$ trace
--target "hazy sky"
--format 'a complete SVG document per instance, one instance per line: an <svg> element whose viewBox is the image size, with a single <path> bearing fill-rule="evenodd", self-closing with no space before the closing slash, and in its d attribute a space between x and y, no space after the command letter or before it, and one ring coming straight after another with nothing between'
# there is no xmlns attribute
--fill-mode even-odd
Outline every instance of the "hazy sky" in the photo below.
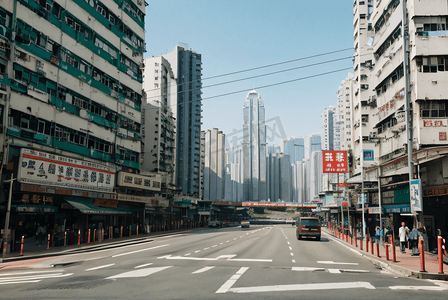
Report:
<svg viewBox="0 0 448 300"><path fill-rule="evenodd" d="M341 82L352 68L353 42L353 1L347 0L195 0L145 0L150 5L146 7L146 57L157 56L173 51L176 43L181 42L202 55L203 79L203 121L202 130L217 128L221 130L231 139L233 132L242 130L242 106L248 92L254 87L261 96L265 104L268 133L267 142L279 144L281 135L303 137L322 131L321 114L326 107L337 104L336 92ZM242 79L338 59L342 60L245 80ZM334 71L340 69L347 69L334 73L263 88L265 86ZM250 69L273 64L275 66L216 78L209 77ZM350 49L323 56L281 64L283 62L340 50L350 48ZM215 98L212 97L233 92L233 94ZM237 81L229 84L221 84L228 81ZM280 128L280 121L284 132Z"/></svg>

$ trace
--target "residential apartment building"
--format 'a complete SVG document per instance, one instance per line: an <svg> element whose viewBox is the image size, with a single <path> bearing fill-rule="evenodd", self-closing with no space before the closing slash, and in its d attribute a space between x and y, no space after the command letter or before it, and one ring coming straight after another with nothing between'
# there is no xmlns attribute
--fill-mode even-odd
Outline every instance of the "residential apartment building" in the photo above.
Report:
<svg viewBox="0 0 448 300"><path fill-rule="evenodd" d="M185 194L199 197L199 192L200 180L199 176L200 170L200 139L202 111L202 69L201 54L189 49L187 44L177 43L173 51L162 56L168 61L171 66L177 84L175 93L176 97L171 101L171 105L176 121L176 182L182 190L182 194Z"/></svg>
<svg viewBox="0 0 448 300"><path fill-rule="evenodd" d="M141 157L141 144L142 74L141 70L145 48L144 37L145 2L129 0L108 2L76 0L67 2L61 1L18 1L3 1L0 10L0 70L1 74L0 99L2 128L0 141L2 164L2 179L13 177L18 180L13 184L11 225L17 229L39 222L46 224L48 232L63 231L68 227L79 228L84 234L89 227L102 228L121 225L126 226L145 222L145 205L153 205L149 197L159 193L161 189L160 177L139 176ZM90 213L96 218L87 218ZM5 206L4 197L1 205Z"/></svg>
<svg viewBox="0 0 448 300"><path fill-rule="evenodd" d="M335 150L334 142L335 140L335 133L336 129L335 127L335 123L337 120L336 114L337 112L337 107L331 106L327 107L321 115L322 123L323 123L322 132L322 137L321 144L322 150Z"/></svg>

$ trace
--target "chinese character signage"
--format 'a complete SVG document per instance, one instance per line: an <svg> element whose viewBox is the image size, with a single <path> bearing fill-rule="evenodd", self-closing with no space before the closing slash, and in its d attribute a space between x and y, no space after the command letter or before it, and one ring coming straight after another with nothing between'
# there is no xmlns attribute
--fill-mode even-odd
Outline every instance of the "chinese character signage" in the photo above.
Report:
<svg viewBox="0 0 448 300"><path fill-rule="evenodd" d="M21 153L19 161L18 181L22 183L41 184L41 185L61 187L93 191L106 192L113 192L115 181L115 169L101 164L86 161L78 160L62 156L26 149L21 149Z"/></svg>
<svg viewBox="0 0 448 300"><path fill-rule="evenodd" d="M347 173L348 171L347 156L347 151L324 151L326 150L322 151L323 159L323 173Z"/></svg>
<svg viewBox="0 0 448 300"><path fill-rule="evenodd" d="M156 191L161 191L161 175L157 174L150 175L146 176L120 171L118 174L117 185L120 186L141 189Z"/></svg>

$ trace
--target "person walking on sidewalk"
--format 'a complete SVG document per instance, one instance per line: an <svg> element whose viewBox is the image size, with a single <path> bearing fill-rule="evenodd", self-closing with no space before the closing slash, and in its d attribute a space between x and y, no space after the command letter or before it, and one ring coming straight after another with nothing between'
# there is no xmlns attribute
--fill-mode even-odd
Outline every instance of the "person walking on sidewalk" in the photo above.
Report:
<svg viewBox="0 0 448 300"><path fill-rule="evenodd" d="M399 229L399 235L401 250L402 253L406 253L406 250L405 250L408 237L409 231L409 229L406 225L405 227L405 222L402 222L401 225L402 225Z"/></svg>
<svg viewBox="0 0 448 300"><path fill-rule="evenodd" d="M44 237L45 230L44 229L40 224L41 223L37 223L38 228L37 229L36 233L36 237L39 242L38 245L42 245L42 244Z"/></svg>
<svg viewBox="0 0 448 300"><path fill-rule="evenodd" d="M413 227L412 231L409 234L409 248L412 256L415 255L419 255L420 253L418 247L418 238L419 238L421 234L420 233L416 227Z"/></svg>

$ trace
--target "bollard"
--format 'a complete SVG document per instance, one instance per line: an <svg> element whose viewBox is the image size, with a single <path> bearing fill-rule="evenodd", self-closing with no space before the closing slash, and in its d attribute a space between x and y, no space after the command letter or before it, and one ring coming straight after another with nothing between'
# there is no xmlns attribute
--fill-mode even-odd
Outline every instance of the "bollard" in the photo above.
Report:
<svg viewBox="0 0 448 300"><path fill-rule="evenodd" d="M48 234L47 241L47 251L49 249L50 245L50 234Z"/></svg>
<svg viewBox="0 0 448 300"><path fill-rule="evenodd" d="M100 229L99 232L99 242L102 242L103 236L103 229Z"/></svg>
<svg viewBox="0 0 448 300"><path fill-rule="evenodd" d="M363 248L363 243L364 241L361 237L360 244L360 249L362 252Z"/></svg>
<svg viewBox="0 0 448 300"><path fill-rule="evenodd" d="M386 261L389 261L389 251L388 247L389 249L389 244L386 243L385 245L386 257Z"/></svg>
<svg viewBox="0 0 448 300"><path fill-rule="evenodd" d="M113 234L113 227L111 226L109 226L109 239L111 239Z"/></svg>
<svg viewBox="0 0 448 300"><path fill-rule="evenodd" d="M80 232L80 228L78 231L78 245L80 245L80 238L81 240Z"/></svg>
<svg viewBox="0 0 448 300"><path fill-rule="evenodd" d="M377 241L376 245L377 257L381 258L379 251L379 244Z"/></svg>
<svg viewBox="0 0 448 300"><path fill-rule="evenodd" d="M96 240L96 229L94 229L93 236L93 242L97 241Z"/></svg>
<svg viewBox="0 0 448 300"><path fill-rule="evenodd" d="M355 246L357 249L358 245L358 242L356 237L354 237Z"/></svg>
<svg viewBox="0 0 448 300"><path fill-rule="evenodd" d="M392 251L392 258L393 262L394 262L398 261L396 259L396 249L395 245L394 234L392 238L391 236L390 239L391 241L392 239L391 243Z"/></svg>
<svg viewBox="0 0 448 300"><path fill-rule="evenodd" d="M136 229L136 234L138 237L138 224L137 222Z"/></svg>
<svg viewBox="0 0 448 300"><path fill-rule="evenodd" d="M123 226L121 226L120 231L120 238L122 238L123 234Z"/></svg>
<svg viewBox="0 0 448 300"><path fill-rule="evenodd" d="M443 238L440 236L438 236L438 248L437 246L438 252L438 253L439 272L437 273L441 274L444 274L443 269L443 248L442 250ZM23 241L23 236L22 239Z"/></svg>
<svg viewBox="0 0 448 300"><path fill-rule="evenodd" d="M129 225L129 236L131 236L131 227Z"/></svg>
<svg viewBox="0 0 448 300"><path fill-rule="evenodd" d="M66 246L67 237L67 233L65 230L64 235L64 246Z"/></svg>
<svg viewBox="0 0 448 300"><path fill-rule="evenodd" d="M370 241L371 254L374 255L373 242L373 241L371 238Z"/></svg>
<svg viewBox="0 0 448 300"><path fill-rule="evenodd" d="M370 241L368 234L366 237L366 251L368 254L369 250L369 239Z"/></svg>
<svg viewBox="0 0 448 300"><path fill-rule="evenodd" d="M420 272L426 272L425 265L425 260L424 242L422 238L419 238L419 242L420 260L420 264L421 268Z"/></svg>
<svg viewBox="0 0 448 300"><path fill-rule="evenodd" d="M88 234L87 243L90 243L90 237L91 231L92 230L88 229Z"/></svg>
<svg viewBox="0 0 448 300"><path fill-rule="evenodd" d="M22 236L21 241L21 242L20 256L23 256L23 252L24 242L24 236Z"/></svg>

